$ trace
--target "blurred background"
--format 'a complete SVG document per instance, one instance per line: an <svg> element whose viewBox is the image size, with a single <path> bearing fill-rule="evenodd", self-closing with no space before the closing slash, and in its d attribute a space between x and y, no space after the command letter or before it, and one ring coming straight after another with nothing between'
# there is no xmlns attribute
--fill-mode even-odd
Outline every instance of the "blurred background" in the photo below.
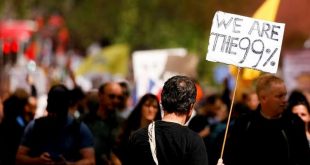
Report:
<svg viewBox="0 0 310 165"><path fill-rule="evenodd" d="M87 91L97 88L102 82L113 80L120 81L126 81L131 84L131 88L138 97L147 92L157 93L160 89L161 84L170 76L176 74L184 74L195 78L202 88L203 92L210 93L224 89L224 81L230 89L234 86L236 73L234 69L224 64L209 62L205 60L207 51L209 35L213 17L216 11L220 10L226 12L252 17L264 3L269 2L264 0L201 0L197 1L181 0L64 0L43 1L39 0L1 0L0 5L0 43L1 47L0 60L0 94L3 99L18 87L29 88L29 75L33 78L38 94L45 94L52 84L60 82L72 87L77 84ZM280 60L278 75L286 80L289 90L298 88L310 94L310 29L310 20L306 17L310 16L310 0L279 0L277 4L269 5L263 12L269 13L271 9L276 14L271 17L273 21L285 23L286 26ZM242 70L239 90L253 87L253 80L260 74ZM267 15L268 19L271 15Z"/></svg>

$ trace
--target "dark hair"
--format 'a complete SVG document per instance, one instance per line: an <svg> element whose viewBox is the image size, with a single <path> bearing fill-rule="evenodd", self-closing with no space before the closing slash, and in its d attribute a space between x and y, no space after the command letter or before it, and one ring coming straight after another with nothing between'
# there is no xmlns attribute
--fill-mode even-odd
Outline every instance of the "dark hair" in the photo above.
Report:
<svg viewBox="0 0 310 165"><path fill-rule="evenodd" d="M291 113L294 106L300 105L304 105L307 109L307 110L310 114L310 106L308 101L306 97L301 91L295 90L290 94L288 101L288 105L287 110L288 108L289 113Z"/></svg>
<svg viewBox="0 0 310 165"><path fill-rule="evenodd" d="M70 89L71 104L70 102L71 106L72 106L76 105L79 101L84 99L86 96L86 95L82 89L81 87L77 86L78 87L74 87L71 91Z"/></svg>
<svg viewBox="0 0 310 165"><path fill-rule="evenodd" d="M19 88L17 90L5 100L3 102L3 107L4 119L13 118L15 119L18 116L23 114L24 108L25 106L28 102L29 95L25 89Z"/></svg>
<svg viewBox="0 0 310 165"><path fill-rule="evenodd" d="M160 107L158 98L153 94L148 93L148 94L143 95L133 110L128 119L128 125L132 125L131 127L135 129L139 128L140 125L141 113L143 105L148 101L156 101L157 105L158 112L157 113L154 120L157 120L161 118L160 115Z"/></svg>
<svg viewBox="0 0 310 165"><path fill-rule="evenodd" d="M206 98L206 105L214 105L215 104L217 100L221 100L224 104L224 102L221 97L221 96L217 94L213 94L209 96Z"/></svg>
<svg viewBox="0 0 310 165"><path fill-rule="evenodd" d="M127 120L125 123L124 123L122 132L123 131L120 135L119 140L120 138L120 142L124 142L127 141L132 132L138 129L139 129L140 125L141 113L143 105L148 101L155 101L157 105L157 108L158 110L154 120L161 120L160 109L159 101L156 95L148 93L142 96L137 104L134 108Z"/></svg>
<svg viewBox="0 0 310 165"><path fill-rule="evenodd" d="M98 93L100 94L104 94L106 86L110 85L109 84L109 82L108 82L101 84L98 89Z"/></svg>
<svg viewBox="0 0 310 165"><path fill-rule="evenodd" d="M169 113L173 113L173 112L181 114L183 114L187 113L190 109L191 105L195 103L197 91L196 89L195 82L191 79L189 77L183 76L173 76L173 77L167 80L164 85L161 95L161 100L163 108L163 110L168 112Z"/></svg>
<svg viewBox="0 0 310 165"><path fill-rule="evenodd" d="M127 98L130 96L130 88L127 82L121 81L123 82L119 82L119 84L122 88L123 92L123 96Z"/></svg>
<svg viewBox="0 0 310 165"><path fill-rule="evenodd" d="M60 84L52 86L48 93L47 106L47 110L49 113L53 113L58 114L62 116L66 116L68 112L69 105L71 101L70 98L70 93L66 86Z"/></svg>
<svg viewBox="0 0 310 165"><path fill-rule="evenodd" d="M130 89L128 83L124 81L120 82L117 83L120 85L122 89L122 93L121 102L119 106L120 109L125 109L127 105L126 106L127 102L127 101L130 96Z"/></svg>

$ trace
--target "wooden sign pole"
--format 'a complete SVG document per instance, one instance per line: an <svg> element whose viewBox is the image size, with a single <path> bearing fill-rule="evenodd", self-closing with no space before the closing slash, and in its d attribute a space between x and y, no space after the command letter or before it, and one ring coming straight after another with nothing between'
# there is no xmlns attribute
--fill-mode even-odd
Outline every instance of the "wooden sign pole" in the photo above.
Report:
<svg viewBox="0 0 310 165"><path fill-rule="evenodd" d="M225 133L223 142L222 147L220 159L222 159L223 158L224 150L226 142L228 131L231 117L233 105L234 105L234 101L237 87L238 85L238 81L241 68L239 67L238 66L237 78L236 76L236 81L235 85L232 99L230 107L228 119L227 121Z"/></svg>

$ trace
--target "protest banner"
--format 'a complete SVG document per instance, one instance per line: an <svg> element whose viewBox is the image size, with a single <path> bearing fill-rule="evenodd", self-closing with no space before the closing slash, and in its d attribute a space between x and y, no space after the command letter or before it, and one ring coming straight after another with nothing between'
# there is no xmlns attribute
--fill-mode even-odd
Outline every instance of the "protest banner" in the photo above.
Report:
<svg viewBox="0 0 310 165"><path fill-rule="evenodd" d="M198 56L194 55L179 56L169 55L167 59L167 60L164 71L162 75L163 80L167 80L171 77L175 75L185 75L195 79L197 78L197 66L199 61Z"/></svg>
<svg viewBox="0 0 310 165"><path fill-rule="evenodd" d="M91 54L87 56L85 60L79 65L75 72L76 75L85 75L93 73L104 74L118 75L124 77L126 76L128 69L128 65L129 53L130 49L128 45L126 44L114 44L116 45L112 45L102 48L101 51L96 54L92 55Z"/></svg>
<svg viewBox="0 0 310 165"><path fill-rule="evenodd" d="M296 89L310 94L310 69L309 65L310 61L310 49L303 49L301 50L294 50L286 51L282 54L284 55L282 66L283 64L283 75L284 79L288 92L290 92Z"/></svg>
<svg viewBox="0 0 310 165"><path fill-rule="evenodd" d="M262 20L219 11L214 14L210 35L208 48L208 52L206 56L206 60L214 62L219 62L234 65L238 67L238 71L236 81L229 112L221 153L219 160L221 163L223 156L232 111L240 72L240 68L244 67L271 73L276 73L278 66L284 32L285 24Z"/></svg>
<svg viewBox="0 0 310 165"><path fill-rule="evenodd" d="M243 16L218 11L214 16L209 41L208 51L206 60L216 62L220 62L237 66L255 69L271 73L276 73L278 67L281 48L284 32L285 24L261 20Z"/></svg>
<svg viewBox="0 0 310 165"><path fill-rule="evenodd" d="M151 92L149 93L157 94L158 92L161 88L165 80L164 78L167 74L165 73L166 69L166 65L169 60L169 56L176 56L183 57L187 55L187 50L183 48L175 48L171 49L167 49L149 50L142 50L133 52L132 58L133 66L134 80L136 84L136 96L135 96L137 100L143 95L146 93Z"/></svg>

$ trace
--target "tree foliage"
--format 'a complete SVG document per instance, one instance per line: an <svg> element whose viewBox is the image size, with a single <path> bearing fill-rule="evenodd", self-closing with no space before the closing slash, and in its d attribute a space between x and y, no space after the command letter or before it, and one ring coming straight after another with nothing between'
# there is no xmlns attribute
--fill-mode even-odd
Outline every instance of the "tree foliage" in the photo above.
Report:
<svg viewBox="0 0 310 165"><path fill-rule="evenodd" d="M160 48L183 47L187 48L190 52L198 55L201 59L198 71L200 75L210 75L212 71L209 64L205 63L205 56L207 49L209 33L213 16L216 10L222 10L239 14L250 15L249 10L253 8L253 11L262 0L233 0L235 1L227 0L152 0L54 0L50 1L44 0L7 0L0 2L1 18L7 17L8 9L12 9L10 15L17 18L33 18L35 15L40 14L47 16L55 12L62 14L70 31L72 45L84 49L93 42L104 38L108 38L113 42L122 42L127 43L134 49L155 49Z"/></svg>

